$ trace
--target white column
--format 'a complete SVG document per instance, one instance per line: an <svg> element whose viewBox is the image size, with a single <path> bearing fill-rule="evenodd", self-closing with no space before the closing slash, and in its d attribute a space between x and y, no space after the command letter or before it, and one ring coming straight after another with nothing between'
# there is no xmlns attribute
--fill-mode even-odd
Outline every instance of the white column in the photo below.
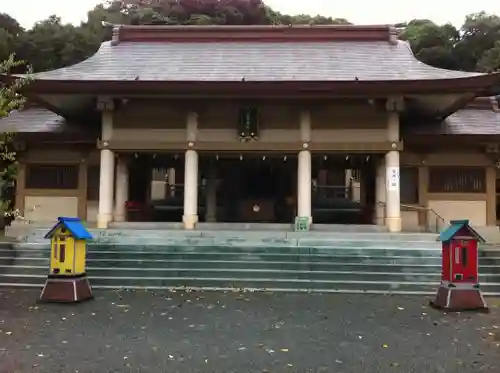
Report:
<svg viewBox="0 0 500 373"><path fill-rule="evenodd" d="M126 221L126 210L125 205L128 199L129 187L129 178L128 165L126 160L123 156L119 156L117 161L116 172L116 183L115 200L114 217L114 221L118 222L122 222Z"/></svg>
<svg viewBox="0 0 500 373"><path fill-rule="evenodd" d="M114 186L114 169L115 161L113 152L108 149L101 149L100 170L99 204L98 210L97 225L99 229L106 229L113 218Z"/></svg>
<svg viewBox="0 0 500 373"><path fill-rule="evenodd" d="M385 157L386 171L386 224L390 232L401 232L402 228L400 198L400 158L399 151L395 150L388 152ZM388 113L388 136L389 140L395 143L399 141L399 114L393 111Z"/></svg>
<svg viewBox="0 0 500 373"><path fill-rule="evenodd" d="M376 170L376 181L375 218L375 224L381 226L385 226L385 213L386 191L386 171L385 162L382 158L379 163Z"/></svg>
<svg viewBox="0 0 500 373"><path fill-rule="evenodd" d="M185 166L184 189L184 210L183 221L185 229L193 230L198 220L198 153L194 150L187 150L185 156Z"/></svg>
<svg viewBox="0 0 500 373"><path fill-rule="evenodd" d="M99 198L97 221L98 228L103 229L108 228L108 225L113 219L114 187L115 160L113 151L105 148L101 150L100 159L100 175ZM106 147L107 146L106 141L111 140L113 129L113 116L114 104L112 100L106 99L98 99L98 109L102 111L101 127L102 127L101 139Z"/></svg>
<svg viewBox="0 0 500 373"><path fill-rule="evenodd" d="M297 217L309 219L310 224L312 223L311 202L312 175L311 166L311 153L307 150L300 151L298 156L297 189ZM309 109L305 109L300 112L299 124L300 136L304 149L307 148L312 136L311 121L311 113Z"/></svg>
<svg viewBox="0 0 500 373"><path fill-rule="evenodd" d="M306 150L302 150L298 156L298 174L297 203L298 207L297 212L298 217L303 218L308 217L310 222L312 222L311 205L311 155L310 151Z"/></svg>

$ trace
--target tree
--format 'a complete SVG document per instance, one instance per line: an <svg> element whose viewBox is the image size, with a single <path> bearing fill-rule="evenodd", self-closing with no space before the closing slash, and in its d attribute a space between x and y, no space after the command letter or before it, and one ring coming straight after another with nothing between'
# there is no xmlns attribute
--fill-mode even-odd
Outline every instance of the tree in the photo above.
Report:
<svg viewBox="0 0 500 373"><path fill-rule="evenodd" d="M460 69L460 63L456 58L454 50L455 46L460 40L460 35L457 29L452 24L447 24L440 26L429 20L423 19L416 19L407 24L397 25L404 28L400 35L400 39L408 41L416 57L423 62L433 66L449 69Z"/></svg>
<svg viewBox="0 0 500 373"><path fill-rule="evenodd" d="M417 58L422 61L433 66L455 70L472 71L494 71L500 66L498 41L500 41L500 17L482 12L467 16L463 26L458 30L451 24L438 25L429 20L414 20L406 24L400 24L401 30L400 38L409 42Z"/></svg>
<svg viewBox="0 0 500 373"><path fill-rule="evenodd" d="M4 13L0 13L0 61L8 58L12 50L15 49L15 43L17 39L24 31L20 25L15 19Z"/></svg>
<svg viewBox="0 0 500 373"><path fill-rule="evenodd" d="M74 64L87 58L97 50L101 42L99 35L87 28L74 26L70 24L62 24L61 19L54 15L47 19L36 23L34 27L20 36L18 46L15 51L17 56L22 59L29 62L35 71L41 71L54 69Z"/></svg>
<svg viewBox="0 0 500 373"><path fill-rule="evenodd" d="M16 133L6 132L0 134L0 219L2 219L11 208L12 200L9 195L13 188L17 173L16 153L13 147L13 143ZM29 82L29 74L26 78L12 79L8 79L11 71L17 67L24 65L24 62L16 61L13 54L7 59L0 63L0 76L6 78L0 86L0 119L8 115L11 111L20 109L24 105L25 99L19 91Z"/></svg>
<svg viewBox="0 0 500 373"><path fill-rule="evenodd" d="M456 46L456 58L461 61L461 68L468 71L476 71L481 69L480 63L486 52L495 47L495 43L500 40L500 16L492 15L483 12L467 16L464 24L461 29L461 39Z"/></svg>
<svg viewBox="0 0 500 373"><path fill-rule="evenodd" d="M13 52L20 58L29 62L36 71L55 69L80 62L95 53L102 41L110 40L112 33L111 28L102 26L103 21L114 24L187 25L242 25L279 24L283 25L306 24L312 25L327 24L350 24L346 19L304 14L292 16L278 12L265 5L265 0L109 0L98 5L88 12L88 20L77 26L62 23L59 17L53 16L39 22L31 30L23 30L17 21L8 15L0 13L0 60L5 59ZM467 17L462 27L458 29L451 24L439 25L427 19L418 19L396 25L401 29L400 39L408 41L416 57L423 62L436 67L456 70L473 71L494 71L499 69L500 17L482 12Z"/></svg>
<svg viewBox="0 0 500 373"><path fill-rule="evenodd" d="M486 72L500 72L500 40L498 40L492 48L485 52L479 61L477 66L479 71Z"/></svg>
<svg viewBox="0 0 500 373"><path fill-rule="evenodd" d="M130 24L177 24L181 25L208 24L222 25L269 24L271 23L267 13L267 9L262 0L120 0L108 2L108 6L118 10L127 17Z"/></svg>

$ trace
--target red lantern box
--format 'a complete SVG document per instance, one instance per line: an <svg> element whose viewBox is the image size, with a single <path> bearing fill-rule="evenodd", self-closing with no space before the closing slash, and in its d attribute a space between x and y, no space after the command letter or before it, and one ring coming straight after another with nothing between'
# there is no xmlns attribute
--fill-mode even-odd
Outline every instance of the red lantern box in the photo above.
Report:
<svg viewBox="0 0 500 373"><path fill-rule="evenodd" d="M441 233L438 239L442 244L442 273L441 284L438 290L435 300L430 303L433 307L449 311L481 310L486 311L488 309L480 290L478 278L478 244L486 242L469 224L469 220L459 220L455 221L451 221L449 227Z"/></svg>

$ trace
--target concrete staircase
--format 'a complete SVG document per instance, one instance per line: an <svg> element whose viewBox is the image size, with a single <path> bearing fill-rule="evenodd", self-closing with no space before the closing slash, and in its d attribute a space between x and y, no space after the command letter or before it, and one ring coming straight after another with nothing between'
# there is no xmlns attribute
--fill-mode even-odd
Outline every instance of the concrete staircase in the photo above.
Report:
<svg viewBox="0 0 500 373"><path fill-rule="evenodd" d="M88 274L94 288L136 288L158 289L167 288L244 289L280 291L361 292L384 293L433 294L440 279L440 247L435 234L394 234L344 226L344 231L316 231L304 233L287 232L270 229L262 231L242 230L217 231L208 229L196 231L166 230L151 225L150 229L119 228L106 230L91 230L95 238L89 245ZM0 286L39 287L43 285L48 269L49 244L43 237L47 229L34 229L15 245L3 244L0 248ZM486 250L481 253L481 282L484 293L491 295L500 294L500 250Z"/></svg>

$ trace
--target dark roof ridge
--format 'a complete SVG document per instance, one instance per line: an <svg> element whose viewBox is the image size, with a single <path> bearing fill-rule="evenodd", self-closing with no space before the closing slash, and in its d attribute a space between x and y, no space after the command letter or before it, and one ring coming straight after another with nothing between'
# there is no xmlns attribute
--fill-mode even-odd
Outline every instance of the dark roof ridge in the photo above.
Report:
<svg viewBox="0 0 500 373"><path fill-rule="evenodd" d="M113 35L112 44L116 45L122 42L202 42L233 41L241 42L248 41L273 42L328 41L385 41L394 45L397 41L397 29L390 25L182 25L121 25L105 24L105 26L113 27Z"/></svg>

